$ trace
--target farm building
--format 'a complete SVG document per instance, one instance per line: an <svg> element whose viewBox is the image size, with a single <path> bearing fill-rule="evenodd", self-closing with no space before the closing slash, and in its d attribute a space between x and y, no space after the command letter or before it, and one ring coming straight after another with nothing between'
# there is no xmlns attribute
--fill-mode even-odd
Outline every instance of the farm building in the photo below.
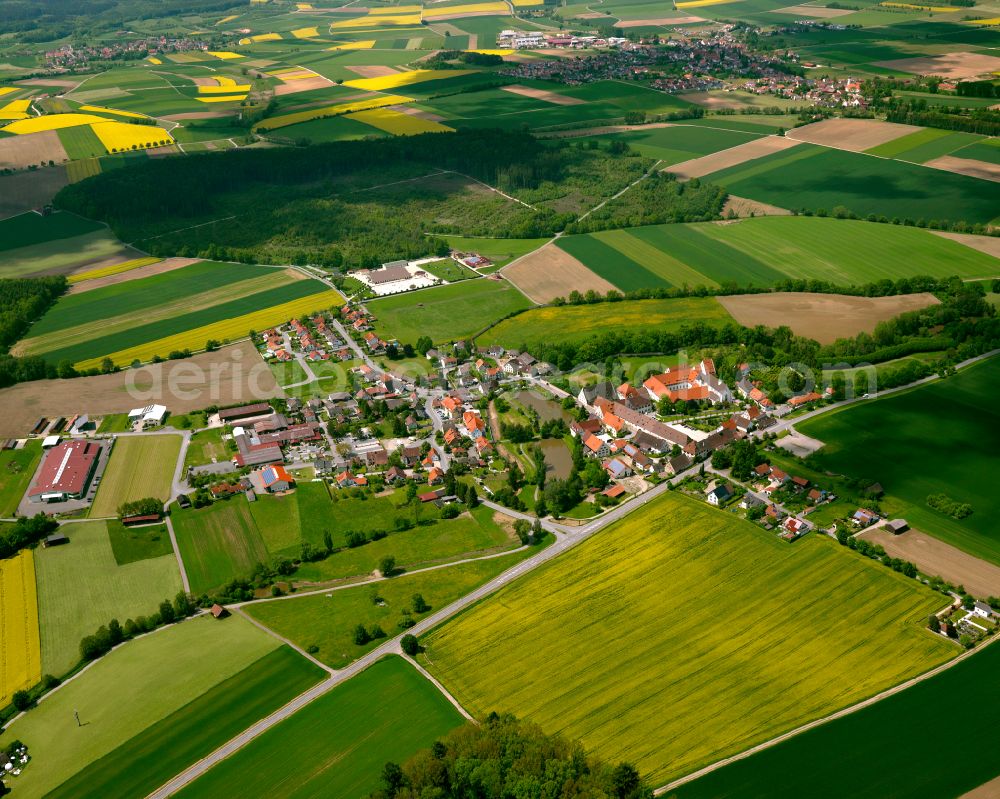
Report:
<svg viewBox="0 0 1000 799"><path fill-rule="evenodd" d="M250 479L254 489L260 492L276 493L289 490L294 484L294 480L284 467L280 465L271 465L250 474Z"/></svg>
<svg viewBox="0 0 1000 799"><path fill-rule="evenodd" d="M909 529L908 524L904 519L894 519L886 523L886 528L891 532L895 534L899 534L904 532Z"/></svg>
<svg viewBox="0 0 1000 799"><path fill-rule="evenodd" d="M32 501L64 501L71 498L82 498L88 489L96 468L101 448L97 443L77 440L65 442L51 448L47 452L38 475L28 495Z"/></svg>
<svg viewBox="0 0 1000 799"><path fill-rule="evenodd" d="M265 402L261 402L248 405L231 408L223 409L219 411L219 419L224 423L247 418L271 413L271 406Z"/></svg>
<svg viewBox="0 0 1000 799"><path fill-rule="evenodd" d="M168 410L165 406L157 404L153 404L142 408L136 408L129 411L128 418L131 424L139 423L141 427L156 426L163 424Z"/></svg>

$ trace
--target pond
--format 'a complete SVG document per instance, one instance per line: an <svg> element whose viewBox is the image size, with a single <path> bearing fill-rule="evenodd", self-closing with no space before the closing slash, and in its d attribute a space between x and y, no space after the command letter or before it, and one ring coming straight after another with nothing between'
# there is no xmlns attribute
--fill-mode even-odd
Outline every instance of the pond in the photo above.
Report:
<svg viewBox="0 0 1000 799"><path fill-rule="evenodd" d="M565 479L569 477L573 464L571 452L563 439L544 439L537 443L544 453L545 459L549 467L547 477L552 478Z"/></svg>
<svg viewBox="0 0 1000 799"><path fill-rule="evenodd" d="M510 394L509 399L513 402L536 411L541 421L548 421L557 418L561 418L568 423L574 419L573 415L562 408L560 402L545 399L532 391L522 390Z"/></svg>

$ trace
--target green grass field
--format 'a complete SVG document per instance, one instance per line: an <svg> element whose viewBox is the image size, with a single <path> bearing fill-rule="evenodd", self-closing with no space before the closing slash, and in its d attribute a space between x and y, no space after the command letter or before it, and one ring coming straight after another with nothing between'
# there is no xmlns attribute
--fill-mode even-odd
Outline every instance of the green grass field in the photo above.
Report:
<svg viewBox="0 0 1000 799"><path fill-rule="evenodd" d="M683 123L664 128L653 128L600 136L601 139L619 140L628 143L630 147L644 156L663 160L665 166L679 163L752 141L769 132L760 128L759 132L742 131L704 126L696 126Z"/></svg>
<svg viewBox="0 0 1000 799"><path fill-rule="evenodd" d="M713 297L658 300L628 300L609 306L613 311L606 314L596 313L593 307L582 305L538 308L526 312L498 324L477 339L477 345L482 346L497 343L509 348L532 348L542 343L562 341L578 341L596 333L613 332L623 333L654 327L677 330L683 325L698 322L717 324L733 321L731 317Z"/></svg>
<svg viewBox="0 0 1000 799"><path fill-rule="evenodd" d="M679 799L740 799L754 796L875 799L890 796L900 799L922 799L929 796L962 796L1000 774L1000 756L990 742L1000 720L1000 688L993 677L1000 666L1000 647L993 645L928 680L862 710L809 731L670 792ZM935 731L945 729L963 730L962 768L941 768L941 738ZM879 741L877 758L861 741ZM976 688L974 702L960 699L973 684ZM941 696L954 697L955 701L940 701Z"/></svg>
<svg viewBox="0 0 1000 799"><path fill-rule="evenodd" d="M529 307L531 302L507 282L482 279L403 294L368 302L367 306L377 320L374 330L384 338L395 338L404 343L413 343L422 335L430 336L435 343L465 338L475 334L492 321L499 319L516 310Z"/></svg>
<svg viewBox="0 0 1000 799"><path fill-rule="evenodd" d="M188 448L185 454L184 469L196 465L206 464L228 460L232 454L222 440L222 429L214 428L193 433Z"/></svg>
<svg viewBox="0 0 1000 799"><path fill-rule="evenodd" d="M125 247L105 227L68 238L58 237L14 249L0 251L0 277L7 278L36 276L46 274L68 274L80 267L95 261L118 257L128 259L140 257L142 253Z"/></svg>
<svg viewBox="0 0 1000 799"><path fill-rule="evenodd" d="M216 588L233 578L248 576L257 562L268 562L269 555L251 514L249 505L243 497L238 496L199 510L177 511L171 516L180 552L189 578L192 591L197 593Z"/></svg>
<svg viewBox="0 0 1000 799"><path fill-rule="evenodd" d="M249 615L305 649L316 645L315 657L334 668L341 668L380 644L382 639L360 646L353 642L353 631L361 623L368 629L379 623L389 638L403 632L396 624L403 618L402 610L411 609L411 597L419 592L430 606L428 612L439 610L481 584L506 570L525 557L525 552L507 556L457 564L443 568L402 576L372 584L283 600L257 603L247 608ZM419 620L426 614L412 612L412 619ZM384 604L378 604L372 599L375 592Z"/></svg>
<svg viewBox="0 0 1000 799"><path fill-rule="evenodd" d="M161 601L172 598L182 589L178 568L172 554L138 560L122 565L117 562L105 521L92 521L67 525L64 530L71 543L60 547L37 549L35 559L43 672L61 676L79 661L79 641L115 617L123 624L127 618L154 612Z"/></svg>
<svg viewBox="0 0 1000 799"><path fill-rule="evenodd" d="M133 436L126 435L117 437L112 453L90 512L92 518L116 516L118 507L125 502L150 497L167 500L171 494L173 477L180 452L182 440L179 435L167 434Z"/></svg>
<svg viewBox="0 0 1000 799"><path fill-rule="evenodd" d="M986 223L1000 215L1000 204L995 187L991 182L941 171L927 172L927 168L901 161L875 158L866 155L805 144L708 175L705 180L722 185L734 194L791 209L831 210L842 205L862 217L870 214L883 215L889 218L960 221Z"/></svg>
<svg viewBox="0 0 1000 799"><path fill-rule="evenodd" d="M104 156L108 151L89 125L74 126L57 130L58 137L70 159L74 160Z"/></svg>
<svg viewBox="0 0 1000 799"><path fill-rule="evenodd" d="M461 724L464 720L432 684L399 657L387 657L312 703L217 766L178 794L179 799L237 796L247 799L281 796L291 799L319 799L364 796L378 787L380 773L386 761L402 762Z"/></svg>
<svg viewBox="0 0 1000 799"><path fill-rule="evenodd" d="M133 641L103 658L81 676L58 691L11 727L11 734L28 744L33 761L17 781L17 793L27 799L45 796L142 796L241 730L317 681L322 673L308 661L280 647L280 642L237 617L218 622L210 618L193 619ZM78 712L82 726L76 726L74 711Z"/></svg>
<svg viewBox="0 0 1000 799"><path fill-rule="evenodd" d="M120 566L140 561L173 554L166 524L145 525L137 527L126 527L116 520L108 520L106 523L113 553L116 561Z"/></svg>
<svg viewBox="0 0 1000 799"><path fill-rule="evenodd" d="M66 239L106 229L104 225L66 212L58 212L45 216L33 212L29 212L0 221L0 250L6 251L48 242L54 240Z"/></svg>
<svg viewBox="0 0 1000 799"><path fill-rule="evenodd" d="M23 448L16 450L7 450L0 452L0 517L8 518L13 517L24 494L29 487L36 468L41 458L42 450L40 440L28 440Z"/></svg>
<svg viewBox="0 0 1000 799"><path fill-rule="evenodd" d="M983 139L980 135L929 128L925 128L866 151L870 154L918 163L922 163L943 156L951 154L960 149Z"/></svg>
<svg viewBox="0 0 1000 799"><path fill-rule="evenodd" d="M557 245L623 291L649 288L728 284L770 286L786 279L818 279L847 286L917 275L944 277L956 274L964 278L990 277L997 271L996 258L919 228L826 218L797 216L776 216L742 220L737 224L719 225L710 223L648 226L559 238Z"/></svg>
<svg viewBox="0 0 1000 799"><path fill-rule="evenodd" d="M791 546L757 527L689 498L669 493L565 555L501 591L424 639L426 664L465 707L477 717L499 707L575 738L607 760L628 759L655 783L676 777L865 697L947 660L959 650L921 628L927 614L943 606L943 597L820 536L810 536ZM517 675L517 679L497 680L497 674Z"/></svg>
<svg viewBox="0 0 1000 799"><path fill-rule="evenodd" d="M1000 534L995 521L1000 511L1000 498L993 492L992 483L1000 420L995 400L1000 387L1000 363L994 358L947 379L874 402L862 403L800 423L799 431L824 441L826 446L814 457L821 468L850 476L878 480L886 491L883 508L893 516L904 516L911 525L977 556L1000 565ZM942 492L957 500L973 505L973 514L958 521L927 506L926 496ZM947 451L928 460L930 442L942 442Z"/></svg>

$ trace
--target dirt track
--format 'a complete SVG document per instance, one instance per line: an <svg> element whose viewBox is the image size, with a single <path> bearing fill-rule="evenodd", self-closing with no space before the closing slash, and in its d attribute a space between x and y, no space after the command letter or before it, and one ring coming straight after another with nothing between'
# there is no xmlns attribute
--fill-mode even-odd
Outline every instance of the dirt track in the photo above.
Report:
<svg viewBox="0 0 1000 799"><path fill-rule="evenodd" d="M765 136L728 149L667 167L663 171L672 173L683 179L700 177L793 147L798 146L800 142L778 136Z"/></svg>
<svg viewBox="0 0 1000 799"><path fill-rule="evenodd" d="M23 437L40 417L70 416L76 413L95 415L126 412L134 407L159 402L167 406L171 413L182 413L215 404L229 404L283 395L270 370L248 341L209 353L202 353L189 359L167 362L112 374L63 380L47 380L24 383L0 390L0 405L5 411L0 417L0 438ZM135 391L128 390L130 383L136 387Z"/></svg>
<svg viewBox="0 0 1000 799"><path fill-rule="evenodd" d="M931 293L924 293L875 298L794 292L772 294L742 295L718 297L719 302L742 326L753 327L759 325L774 326L778 320L799 335L807 336L823 344L833 343L837 338L851 337L860 332L872 332L878 322L940 302Z"/></svg>
<svg viewBox="0 0 1000 799"><path fill-rule="evenodd" d="M810 124L788 131L786 137L801 141L857 152L861 152L920 130L919 127L868 119L833 118Z"/></svg>
<svg viewBox="0 0 1000 799"><path fill-rule="evenodd" d="M862 533L859 537L883 546L889 555L913 562L925 574L938 576L955 585L962 585L972 594L979 597L1000 596L1000 567L974 557L948 544L917 530L912 530L896 535L882 527Z"/></svg>
<svg viewBox="0 0 1000 799"><path fill-rule="evenodd" d="M503 275L527 296L536 302L546 303L558 296L566 297L573 289L583 293L591 289L603 294L617 288L591 271L575 258L550 242L537 250L517 260L503 269Z"/></svg>

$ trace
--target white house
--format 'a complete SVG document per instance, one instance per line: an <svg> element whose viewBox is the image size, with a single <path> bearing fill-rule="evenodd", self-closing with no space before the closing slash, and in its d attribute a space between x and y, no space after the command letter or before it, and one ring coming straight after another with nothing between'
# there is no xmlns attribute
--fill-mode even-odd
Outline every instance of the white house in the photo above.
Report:
<svg viewBox="0 0 1000 799"><path fill-rule="evenodd" d="M140 421L140 427L155 426L163 424L167 413L167 409L164 405L155 404L140 408L132 409L128 415L129 422L133 424Z"/></svg>

